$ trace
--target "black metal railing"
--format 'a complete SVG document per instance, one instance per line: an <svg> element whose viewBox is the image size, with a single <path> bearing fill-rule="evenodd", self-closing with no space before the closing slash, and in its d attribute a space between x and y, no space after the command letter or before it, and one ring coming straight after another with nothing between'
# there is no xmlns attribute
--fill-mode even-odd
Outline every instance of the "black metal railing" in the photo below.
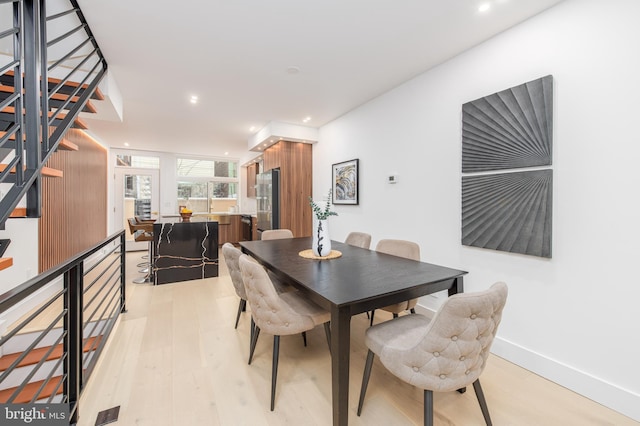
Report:
<svg viewBox="0 0 640 426"><path fill-rule="evenodd" d="M35 293L48 287L53 294L18 321L0 340L0 348L6 357L8 348L19 339L27 342L25 349L14 354L8 368L0 372L0 386L5 396L0 403L64 402L70 405L70 424L77 421L80 394L91 374L120 313L125 311L126 305L125 278L125 233L123 229L82 253L58 266L51 269L0 296L0 318L17 307ZM27 394L28 386L36 388ZM32 329L39 330L25 334Z"/></svg>
<svg viewBox="0 0 640 426"><path fill-rule="evenodd" d="M106 73L107 64L76 0L66 0L47 4L46 0L0 0L0 15L13 17L12 23L5 28L0 27L0 46L11 52L6 56L0 56L0 163L4 164L0 172L0 182L11 185L0 199L0 229L4 229L5 222L22 198L26 195L27 217L41 217L41 170L60 143L64 135L71 127L78 126L77 117L85 108L90 98L95 97L98 85Z"/></svg>

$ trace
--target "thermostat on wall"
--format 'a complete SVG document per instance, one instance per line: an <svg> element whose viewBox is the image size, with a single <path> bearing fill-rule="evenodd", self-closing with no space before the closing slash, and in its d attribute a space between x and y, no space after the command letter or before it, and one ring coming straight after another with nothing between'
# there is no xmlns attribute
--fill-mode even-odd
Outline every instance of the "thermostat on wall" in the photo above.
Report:
<svg viewBox="0 0 640 426"><path fill-rule="evenodd" d="M398 175L389 175L388 178L388 183L390 184L394 184L398 182Z"/></svg>

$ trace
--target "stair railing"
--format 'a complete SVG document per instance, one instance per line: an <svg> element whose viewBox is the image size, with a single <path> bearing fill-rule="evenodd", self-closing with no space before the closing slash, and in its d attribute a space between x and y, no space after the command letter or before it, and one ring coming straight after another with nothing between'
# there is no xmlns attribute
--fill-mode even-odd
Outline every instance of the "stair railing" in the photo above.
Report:
<svg viewBox="0 0 640 426"><path fill-rule="evenodd" d="M20 382L1 392L6 396L0 403L67 402L70 408L70 423L77 423L80 395L94 368L120 313L126 312L125 271L125 233L122 229L96 245L71 259L41 274L0 296L0 318L39 290L62 281L61 285L54 289L55 293L39 306L18 321L0 340L0 354L4 352L24 331L37 326L40 331L33 336L27 348L17 356L6 370L0 372L0 386L21 375L13 374L25 359L31 355L37 358L37 363L32 364L31 370ZM36 381L37 390L25 398L27 386L39 377L43 378ZM62 356L51 355L62 348Z"/></svg>
<svg viewBox="0 0 640 426"><path fill-rule="evenodd" d="M76 0L67 0L49 4L44 0L0 0L0 6L12 4L13 26L6 29L0 28L0 40L13 39L13 57L5 64L0 63L0 83L6 86L12 84L14 89L12 94L0 102L0 131L5 132L0 138L0 161L8 157L4 148L13 147L13 156L0 173L0 183L7 183L11 185L0 200L0 229L4 229L5 221L26 194L27 217L41 217L41 171L49 158L57 148L64 135L75 122L90 98L94 97L99 84L107 70L107 64ZM13 117L9 118L10 114L1 112L8 107L13 108ZM71 81L74 88L69 90ZM52 75L57 80L51 81Z"/></svg>

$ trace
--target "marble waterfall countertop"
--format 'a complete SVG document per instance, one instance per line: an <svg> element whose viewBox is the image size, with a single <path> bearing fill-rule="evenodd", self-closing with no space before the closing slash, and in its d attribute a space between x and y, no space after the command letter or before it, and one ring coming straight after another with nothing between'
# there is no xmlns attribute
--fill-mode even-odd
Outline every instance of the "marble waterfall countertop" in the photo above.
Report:
<svg viewBox="0 0 640 426"><path fill-rule="evenodd" d="M197 279L201 279L218 276L218 241L219 235L218 222L208 218L193 217L188 221L183 221L179 215L175 217L165 217L154 223L153 257L154 261L154 284L160 284Z"/></svg>

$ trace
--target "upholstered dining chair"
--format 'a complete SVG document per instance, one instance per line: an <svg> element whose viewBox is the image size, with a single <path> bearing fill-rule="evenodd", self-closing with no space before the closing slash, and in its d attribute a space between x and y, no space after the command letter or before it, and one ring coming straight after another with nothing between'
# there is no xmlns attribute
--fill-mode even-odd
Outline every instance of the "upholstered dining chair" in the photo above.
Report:
<svg viewBox="0 0 640 426"><path fill-rule="evenodd" d="M261 236L261 240L267 240L286 239L294 237L292 231L288 229L277 229L273 230L267 230L263 231ZM269 271L268 272L269 276L277 290L279 293L290 291L295 291L295 288L289 284L284 282Z"/></svg>
<svg viewBox="0 0 640 426"><path fill-rule="evenodd" d="M345 239L345 243L349 245L358 247L366 249L370 249L371 239L371 235L366 233L360 232L350 232Z"/></svg>
<svg viewBox="0 0 640 426"><path fill-rule="evenodd" d="M274 230L266 230L262 232L261 236L261 240L267 240L280 239L293 238L293 234L291 230L287 229L276 229Z"/></svg>
<svg viewBox="0 0 640 426"><path fill-rule="evenodd" d="M271 401L270 410L274 410L279 351L280 336L304 333L323 323L328 344L330 345L330 312L309 301L298 292L277 293L265 269L246 255L242 255L239 260L240 267L247 297L255 327L252 338L248 363L251 364L259 335L261 331L274 335L273 346L272 371Z"/></svg>
<svg viewBox="0 0 640 426"><path fill-rule="evenodd" d="M222 247L223 256L228 269L229 273L235 292L240 299L234 328L237 328L239 321L242 312L246 310L246 301L247 299L239 264L239 259L242 254L242 252L230 243L225 243Z"/></svg>
<svg viewBox="0 0 640 426"><path fill-rule="evenodd" d="M411 241L391 239L384 239L379 241L376 247L376 251L379 252L418 261L420 260L420 249L419 245ZM381 308L381 309L392 313L394 318L398 317L398 314L404 311L408 310L412 313L415 313L415 307L417 303L417 299L412 299L405 302L398 303ZM373 325L375 310L371 312L370 325Z"/></svg>
<svg viewBox="0 0 640 426"><path fill-rule="evenodd" d="M419 314L403 316L371 327L366 331L365 342L369 349L365 366L357 414L361 414L374 356L378 355L382 364L393 374L405 382L424 389L424 425L433 425L433 391L442 392L454 391L472 384L474 388L486 425L492 424L484 395L478 378L485 368L490 349L500 323L508 292L506 284L498 281L487 290L474 293L462 293L451 296L445 301L432 319Z"/></svg>

